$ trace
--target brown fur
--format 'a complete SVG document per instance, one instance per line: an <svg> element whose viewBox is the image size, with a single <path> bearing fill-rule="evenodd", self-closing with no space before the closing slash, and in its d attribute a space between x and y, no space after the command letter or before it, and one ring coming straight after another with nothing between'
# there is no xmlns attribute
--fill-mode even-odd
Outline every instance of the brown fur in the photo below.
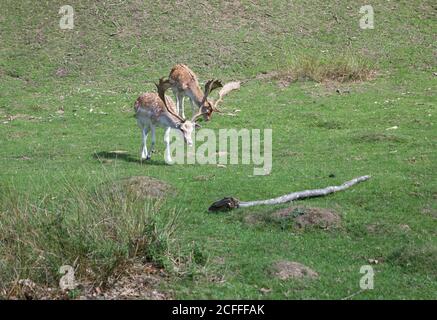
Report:
<svg viewBox="0 0 437 320"><path fill-rule="evenodd" d="M205 95L201 88L200 88L197 76L189 67L183 64L177 64L171 69L168 80L173 90L182 91L184 92L188 90L191 91L203 115L204 121L209 121L211 117L214 110L213 104L209 99L204 100Z"/></svg>
<svg viewBox="0 0 437 320"><path fill-rule="evenodd" d="M197 75L187 66L183 64L176 64L171 70L169 76L169 80L172 86L177 88L179 90L185 90L189 89L193 90L193 93L198 93L200 101L203 97L203 93L200 88L198 81Z"/></svg>
<svg viewBox="0 0 437 320"><path fill-rule="evenodd" d="M165 112L165 106L163 102L157 93L142 93L137 99L134 105L135 111L137 113L140 107L144 110L151 109L153 116L153 120L157 121L162 112ZM170 97L166 96L167 102L167 107L172 109L176 113L175 103Z"/></svg>

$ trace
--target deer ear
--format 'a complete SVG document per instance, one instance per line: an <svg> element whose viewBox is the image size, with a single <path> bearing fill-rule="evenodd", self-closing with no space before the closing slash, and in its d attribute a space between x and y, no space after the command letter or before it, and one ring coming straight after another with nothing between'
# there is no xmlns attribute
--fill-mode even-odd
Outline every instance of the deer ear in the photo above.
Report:
<svg viewBox="0 0 437 320"><path fill-rule="evenodd" d="M196 128L202 128L202 126L196 122L194 123L195 127Z"/></svg>

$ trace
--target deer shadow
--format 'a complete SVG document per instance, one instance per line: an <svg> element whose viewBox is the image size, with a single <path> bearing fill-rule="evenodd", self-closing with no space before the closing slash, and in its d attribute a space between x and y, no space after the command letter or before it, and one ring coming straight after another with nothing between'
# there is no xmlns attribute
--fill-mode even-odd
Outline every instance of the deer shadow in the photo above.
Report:
<svg viewBox="0 0 437 320"><path fill-rule="evenodd" d="M105 163L105 160L122 160L127 162L134 163L152 165L167 165L167 163L163 160L154 160L156 159L142 160L138 157L134 157L130 154L126 152L120 153L122 152L106 151L99 151L101 152L96 152L93 154L93 158L98 160L101 163Z"/></svg>

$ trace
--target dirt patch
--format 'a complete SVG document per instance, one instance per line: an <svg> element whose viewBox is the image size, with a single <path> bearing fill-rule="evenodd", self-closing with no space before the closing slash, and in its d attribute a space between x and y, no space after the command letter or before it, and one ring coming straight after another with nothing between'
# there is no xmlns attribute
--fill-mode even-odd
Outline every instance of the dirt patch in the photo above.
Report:
<svg viewBox="0 0 437 320"><path fill-rule="evenodd" d="M308 226L315 226L326 229L332 227L339 226L341 220L338 214L333 211L328 210L319 208L307 208L303 215L297 217L296 220L297 225L301 228L304 228Z"/></svg>
<svg viewBox="0 0 437 320"><path fill-rule="evenodd" d="M268 71L270 72L265 71L256 75L255 78L257 80L263 80L265 81L274 79L278 77L279 76L279 72L277 71Z"/></svg>
<svg viewBox="0 0 437 320"><path fill-rule="evenodd" d="M339 226L341 221L340 216L334 211L328 209L311 207L310 208L304 207L290 207L273 212L271 216L275 219L294 219L295 225L299 228L304 228L313 226L325 229L333 227Z"/></svg>
<svg viewBox="0 0 437 320"><path fill-rule="evenodd" d="M39 285L28 279L21 279L13 286L13 290L6 292L0 292L0 297L2 296L7 299L14 300L65 300L69 299L90 300L99 300L128 299L133 300L137 299L158 300L162 300L171 298L169 294L157 291L156 289L158 285L166 276L163 270L156 267L152 264L135 263L130 266L118 277L111 280L103 289L92 284L79 282L78 288L72 291L63 291L59 288L46 287Z"/></svg>
<svg viewBox="0 0 437 320"><path fill-rule="evenodd" d="M294 82L297 80L296 77L289 73L279 76L277 80L277 84L279 88L285 88L289 86Z"/></svg>
<svg viewBox="0 0 437 320"><path fill-rule="evenodd" d="M16 139L20 139L29 135L25 132L11 132L7 134L8 139L14 140Z"/></svg>
<svg viewBox="0 0 437 320"><path fill-rule="evenodd" d="M279 261L274 263L272 267L272 274L276 277L282 280L286 280L292 278L296 279L297 278L309 278L314 279L319 277L318 273L306 266L300 263L292 261Z"/></svg>
<svg viewBox="0 0 437 320"><path fill-rule="evenodd" d="M123 195L132 197L136 199L147 199L145 198L157 199L162 198L166 196L170 193L174 193L174 189L167 183L157 179L151 177L145 176L134 176L132 177L123 179L112 183L111 187L109 188L110 192L115 193L120 193Z"/></svg>
<svg viewBox="0 0 437 320"><path fill-rule="evenodd" d="M170 298L167 294L160 292L155 289L162 280L165 275L162 270L157 268L150 264L146 264L136 263L126 270L126 272L119 278L112 283L108 285L106 291L99 288L94 288L85 295L80 296L79 299L83 300L98 299L111 300L130 299L164 300Z"/></svg>
<svg viewBox="0 0 437 320"><path fill-rule="evenodd" d="M6 123L11 122L15 120L34 121L42 120L42 117L38 117L25 114L16 114L14 115L9 115L2 117L4 118L3 123Z"/></svg>
<svg viewBox="0 0 437 320"><path fill-rule="evenodd" d="M437 219L437 210L433 208L430 206L426 206L421 210L422 214L427 215L435 219Z"/></svg>
<svg viewBox="0 0 437 320"><path fill-rule="evenodd" d="M11 290L4 290L0 291L0 299L17 300L42 300L55 299L55 297L61 295L54 289L45 287L38 285L29 279L20 279L12 286Z"/></svg>
<svg viewBox="0 0 437 320"><path fill-rule="evenodd" d="M256 80L267 81L275 80L277 83L278 87L283 88L287 87L292 83L296 81L296 77L291 74L292 73L284 72L274 71L271 71L267 72L262 72L256 75L255 78Z"/></svg>
<svg viewBox="0 0 437 320"><path fill-rule="evenodd" d="M250 214L243 217L243 222L249 225L260 225L264 224L277 226L284 230L291 229L304 229L312 227L326 229L339 227L341 223L341 218L339 214L332 210L323 208L293 206L272 212L263 214L262 213L254 214Z"/></svg>
<svg viewBox="0 0 437 320"><path fill-rule="evenodd" d="M64 77L68 75L69 73L67 69L65 68L61 68L63 67L59 68L58 68L55 73L56 76L60 77Z"/></svg>

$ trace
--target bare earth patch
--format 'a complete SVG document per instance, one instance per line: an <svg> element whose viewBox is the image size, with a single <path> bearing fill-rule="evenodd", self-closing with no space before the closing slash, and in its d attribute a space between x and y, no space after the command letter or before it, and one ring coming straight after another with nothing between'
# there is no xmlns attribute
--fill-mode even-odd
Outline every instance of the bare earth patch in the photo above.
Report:
<svg viewBox="0 0 437 320"><path fill-rule="evenodd" d="M19 131L15 132L11 132L7 134L8 139L14 140L15 139L20 139L28 135L28 133L22 131Z"/></svg>
<svg viewBox="0 0 437 320"><path fill-rule="evenodd" d="M313 226L325 229L332 227L336 227L340 225L341 219L339 215L335 211L323 208L309 207L290 207L283 209L279 210L272 213L272 218L277 219L293 219L295 224L299 228L304 228Z"/></svg>
<svg viewBox="0 0 437 320"><path fill-rule="evenodd" d="M63 77L67 76L69 72L68 71L66 68L61 67L57 69L55 73L55 75L59 77Z"/></svg>
<svg viewBox="0 0 437 320"><path fill-rule="evenodd" d="M433 208L430 206L424 206L426 207L422 208L421 213L425 215L427 215L435 219L437 219L437 210Z"/></svg>
<svg viewBox="0 0 437 320"><path fill-rule="evenodd" d="M267 72L262 72L256 75L255 79L260 80L270 80L276 78L279 74L279 72L277 71L271 71Z"/></svg>
<svg viewBox="0 0 437 320"><path fill-rule="evenodd" d="M327 229L340 226L341 219L338 213L333 210L322 208L293 206L275 211L266 216L259 214L251 214L244 217L243 220L248 224L257 224L262 222L267 223L274 223L282 225L289 223L291 226L303 229L309 227L315 227L325 229Z"/></svg>
<svg viewBox="0 0 437 320"><path fill-rule="evenodd" d="M58 289L48 288L38 285L29 279L19 279L14 285L11 290L7 291L5 290L0 292L0 296L2 299L17 300L53 300L58 296L60 300L64 297L60 293Z"/></svg>
<svg viewBox="0 0 437 320"><path fill-rule="evenodd" d="M274 263L272 267L274 276L282 280L286 280L292 278L309 278L314 279L319 277L318 273L306 266L300 263L292 261L279 261Z"/></svg>
<svg viewBox="0 0 437 320"><path fill-rule="evenodd" d="M277 84L279 88L285 88L291 85L292 83L296 81L296 77L289 73L288 73L280 76L277 80Z"/></svg>
<svg viewBox="0 0 437 320"><path fill-rule="evenodd" d="M163 271L155 267L151 264L146 264L136 263L127 269L122 276L117 279L115 279L103 290L99 288L93 288L87 292L87 294L79 296L79 299L83 300L98 299L111 300L130 299L128 300L136 299L159 300L169 299L168 295L156 290L156 287L165 275Z"/></svg>
<svg viewBox="0 0 437 320"><path fill-rule="evenodd" d="M119 192L127 196L131 196L138 199L144 199L148 198L157 199L165 197L168 193L173 191L173 188L167 183L152 177L144 176L135 176L123 179L116 182L113 182L110 188L110 192Z"/></svg>
<svg viewBox="0 0 437 320"><path fill-rule="evenodd" d="M15 120L33 121L37 121L42 119L42 117L38 117L25 114L17 114L13 115L10 115L2 117L4 118L3 123L7 123L11 122Z"/></svg>
<svg viewBox="0 0 437 320"><path fill-rule="evenodd" d="M19 280L10 292L0 292L0 294L12 300L64 300L68 299L91 300L100 300L127 299L134 300L138 299L157 300L169 299L171 297L166 293L161 292L156 289L159 283L165 278L165 274L163 270L157 268L151 264L134 263L115 279L112 279L103 289L90 283L79 283L78 290L76 294L56 288L45 287L37 284L29 279L23 279Z"/></svg>
<svg viewBox="0 0 437 320"><path fill-rule="evenodd" d="M262 72L256 75L255 78L256 80L267 81L275 80L277 83L278 87L283 88L287 87L292 83L296 81L296 77L294 76L290 73L286 72L287 73L276 71L270 71L268 72Z"/></svg>

